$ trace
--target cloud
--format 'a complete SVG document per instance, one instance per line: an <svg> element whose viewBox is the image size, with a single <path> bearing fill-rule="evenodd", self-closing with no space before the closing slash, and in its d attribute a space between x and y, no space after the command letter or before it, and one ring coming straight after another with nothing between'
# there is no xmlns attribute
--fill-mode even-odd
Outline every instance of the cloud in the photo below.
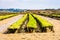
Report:
<svg viewBox="0 0 60 40"><path fill-rule="evenodd" d="M37 1L43 2L50 1L48 0L21 0L24 1L32 1L35 2L33 1L39 2Z"/></svg>
<svg viewBox="0 0 60 40"><path fill-rule="evenodd" d="M7 1L8 3L8 1L12 2L13 1L18 1L16 0L0 0L2 3L3 1L6 2Z"/></svg>
<svg viewBox="0 0 60 40"><path fill-rule="evenodd" d="M25 9L23 8L28 9L38 9L42 8L40 9L47 8L56 8L60 7L59 3L60 5L60 1L55 0L51 1L53 0L0 0L0 8L20 8Z"/></svg>
<svg viewBox="0 0 60 40"><path fill-rule="evenodd" d="M26 2L30 1L34 1L32 0L21 0L24 1L28 1Z"/></svg>

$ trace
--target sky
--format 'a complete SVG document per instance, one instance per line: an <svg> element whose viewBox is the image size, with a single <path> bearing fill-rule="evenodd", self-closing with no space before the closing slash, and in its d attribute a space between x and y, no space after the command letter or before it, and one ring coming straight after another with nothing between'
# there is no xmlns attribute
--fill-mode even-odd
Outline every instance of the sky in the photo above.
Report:
<svg viewBox="0 0 60 40"><path fill-rule="evenodd" d="M52 8L56 9L60 8L60 0L0 0L0 9L2 9L12 8L19 9L47 9L45 8L49 9L53 9Z"/></svg>

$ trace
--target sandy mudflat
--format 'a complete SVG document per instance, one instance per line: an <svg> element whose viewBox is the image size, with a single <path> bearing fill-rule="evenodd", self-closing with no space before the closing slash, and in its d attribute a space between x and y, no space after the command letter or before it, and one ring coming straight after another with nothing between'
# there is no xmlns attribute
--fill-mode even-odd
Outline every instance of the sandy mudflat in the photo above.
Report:
<svg viewBox="0 0 60 40"><path fill-rule="evenodd" d="M51 23L53 24L55 33L50 32L46 33L22 33L10 34L0 34L0 40L60 40L60 20L57 20L46 17L40 16L45 19L46 19Z"/></svg>

